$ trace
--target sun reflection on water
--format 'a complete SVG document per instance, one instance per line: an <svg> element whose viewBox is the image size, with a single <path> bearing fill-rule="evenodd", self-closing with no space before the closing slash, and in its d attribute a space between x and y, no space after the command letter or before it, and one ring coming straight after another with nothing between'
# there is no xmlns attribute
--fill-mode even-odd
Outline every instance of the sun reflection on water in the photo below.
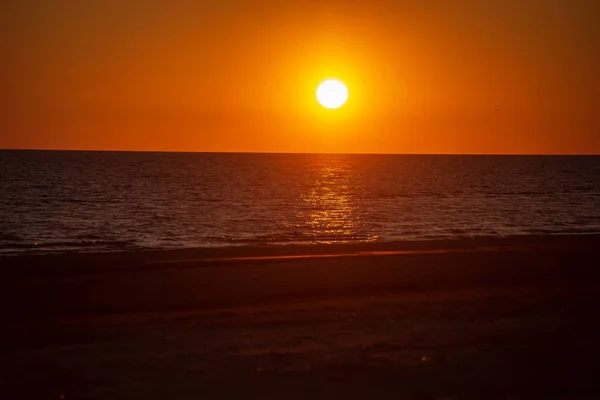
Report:
<svg viewBox="0 0 600 400"><path fill-rule="evenodd" d="M329 243L349 241L371 241L378 238L365 230L366 226L356 192L361 189L357 186L356 172L349 161L339 157L322 156L314 165L313 172L301 197L304 202L305 206L302 210L297 212L297 218L302 221L306 230L305 234L313 239L317 243Z"/></svg>

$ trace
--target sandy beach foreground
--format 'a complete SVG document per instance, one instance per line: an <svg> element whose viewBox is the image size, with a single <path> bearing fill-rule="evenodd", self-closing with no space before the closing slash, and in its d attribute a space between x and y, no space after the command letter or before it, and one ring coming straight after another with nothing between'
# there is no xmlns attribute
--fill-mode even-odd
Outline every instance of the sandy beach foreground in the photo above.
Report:
<svg viewBox="0 0 600 400"><path fill-rule="evenodd" d="M597 338L600 275L599 235L470 239L460 241L210 249L103 254L30 255L0 258L0 310L2 314L0 380L0 398L72 399L313 398L404 398L411 399L514 398L593 398L600 394L596 370L600 347Z"/></svg>

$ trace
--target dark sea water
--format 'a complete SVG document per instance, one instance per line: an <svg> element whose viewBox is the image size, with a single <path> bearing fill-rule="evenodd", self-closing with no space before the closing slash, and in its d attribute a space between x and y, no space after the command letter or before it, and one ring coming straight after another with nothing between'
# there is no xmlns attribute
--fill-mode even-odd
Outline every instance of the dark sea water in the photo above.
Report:
<svg viewBox="0 0 600 400"><path fill-rule="evenodd" d="M0 253L16 253L26 251L97 251L242 245L265 245L441 239L460 237L566 233L571 234L600 233L600 157L526 156L326 155L178 153L0 151Z"/></svg>

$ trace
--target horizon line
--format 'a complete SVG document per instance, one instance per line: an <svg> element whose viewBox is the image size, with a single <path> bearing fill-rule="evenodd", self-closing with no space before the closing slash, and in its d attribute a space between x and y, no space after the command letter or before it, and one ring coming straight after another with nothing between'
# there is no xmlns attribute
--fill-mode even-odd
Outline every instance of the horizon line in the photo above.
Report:
<svg viewBox="0 0 600 400"><path fill-rule="evenodd" d="M261 154L284 155L316 155L320 154L327 155L392 155L415 156L600 156L600 153L378 153L342 152L308 152L264 151L200 151L178 150L136 150L114 149L79 149L25 148L0 148L0 151L38 151L71 152L95 152L118 153L172 153L195 154Z"/></svg>

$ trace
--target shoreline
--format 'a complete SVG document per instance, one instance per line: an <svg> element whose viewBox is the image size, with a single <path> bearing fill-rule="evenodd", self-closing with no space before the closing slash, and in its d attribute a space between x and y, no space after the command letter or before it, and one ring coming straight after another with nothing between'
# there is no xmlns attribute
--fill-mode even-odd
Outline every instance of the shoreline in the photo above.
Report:
<svg viewBox="0 0 600 400"><path fill-rule="evenodd" d="M175 249L157 249L105 252L63 252L38 254L29 252L13 255L0 255L0 276L55 273L82 273L156 269L202 267L248 263L269 263L282 261L286 262L325 258L406 256L428 255L449 253L537 251L546 251L551 249L582 250L600 248L600 234L568 235L525 235L498 237L494 236L483 236L459 239L350 243L285 245L206 247Z"/></svg>
<svg viewBox="0 0 600 400"><path fill-rule="evenodd" d="M228 307L307 299L390 293L400 293L527 285L595 284L600 277L600 252L600 236L572 237L555 236L482 239L444 242L382 243L365 246L338 246L263 248L220 250L152 252L121 254L78 254L2 259L0 287L0 312L11 316L126 312Z"/></svg>

